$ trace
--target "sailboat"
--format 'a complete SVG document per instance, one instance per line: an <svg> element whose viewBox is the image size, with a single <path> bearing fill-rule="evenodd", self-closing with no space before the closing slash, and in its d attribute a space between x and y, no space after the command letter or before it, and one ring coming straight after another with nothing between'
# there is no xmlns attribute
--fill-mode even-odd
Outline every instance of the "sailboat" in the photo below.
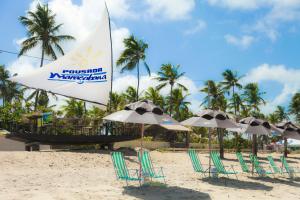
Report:
<svg viewBox="0 0 300 200"><path fill-rule="evenodd" d="M109 100L109 95L112 89L113 70L112 55L112 45L110 21L109 13L106 5L103 15L97 29L81 44L76 48L65 55L50 63L28 74L21 74L11 78L11 81L16 82L29 88L42 90L56 94L106 106ZM86 133L82 130L72 130L75 134L61 134L61 128L54 124L51 130L45 131L41 130L43 134L35 130L23 131L26 129L20 128L12 132L11 137L20 138L28 142L37 142L45 144L110 144L114 142L130 140L135 139L139 137L138 133L134 134L135 130L129 130L131 134L114 135L114 133L106 134L98 128L92 128L92 134L90 130ZM76 127L75 123L72 128ZM19 123L17 127L21 127Z"/></svg>

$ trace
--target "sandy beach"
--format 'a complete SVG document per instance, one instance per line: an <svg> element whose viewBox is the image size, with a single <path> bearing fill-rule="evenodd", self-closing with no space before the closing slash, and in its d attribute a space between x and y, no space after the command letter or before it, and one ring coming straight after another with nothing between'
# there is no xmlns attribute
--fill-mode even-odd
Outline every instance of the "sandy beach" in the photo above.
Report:
<svg viewBox="0 0 300 200"><path fill-rule="evenodd" d="M141 188L138 187L138 183L134 182L127 186L125 182L116 180L114 171L111 160L109 151L102 151L99 152L0 152L0 199L3 200L37 199L35 200L70 199L143 199L149 200L160 199L273 199L300 199L300 182L298 178L293 181L281 176L261 178L253 177L246 174L238 174L239 180L236 180L234 176L227 178L221 178L213 180L201 177L200 174L194 173L188 155L184 152L163 152L151 151L152 160L155 166L163 166L166 177L167 186L162 186L158 184ZM227 165L233 165L236 170L241 171L234 154L226 154L227 159L223 162ZM136 157L127 152L126 159L129 168L139 168ZM300 166L300 155L291 155L289 159L290 164ZM199 154L204 164L208 162L207 154ZM279 158L279 154L273 154L274 158ZM261 160L266 164L267 160ZM260 156L266 157L266 154Z"/></svg>

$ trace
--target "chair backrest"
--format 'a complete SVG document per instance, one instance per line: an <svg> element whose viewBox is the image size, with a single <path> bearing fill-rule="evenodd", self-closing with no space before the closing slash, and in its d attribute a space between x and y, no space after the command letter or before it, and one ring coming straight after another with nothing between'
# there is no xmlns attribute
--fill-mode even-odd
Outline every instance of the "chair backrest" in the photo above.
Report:
<svg viewBox="0 0 300 200"><path fill-rule="evenodd" d="M256 156L251 153L250 153L249 157L250 156L251 163L252 162L257 173L262 173L263 171L263 169L260 164Z"/></svg>
<svg viewBox="0 0 300 200"><path fill-rule="evenodd" d="M272 168L275 173L280 173L281 172L277 165L276 165L272 156L270 155L266 157L268 158L266 159L268 159L270 164Z"/></svg>
<svg viewBox="0 0 300 200"><path fill-rule="evenodd" d="M117 177L117 178L121 179L125 179L129 178L129 174L128 169L126 165L124 157L122 153L120 152L112 152L111 155L114 167Z"/></svg>
<svg viewBox="0 0 300 200"><path fill-rule="evenodd" d="M290 169L289 165L284 156L280 156L280 159L287 173L290 173Z"/></svg>
<svg viewBox="0 0 300 200"><path fill-rule="evenodd" d="M143 156L140 155L140 152L138 152L138 157L142 167L143 173L145 173L150 176L154 176L155 174L153 167L152 161L151 160L150 155L148 151L143 150Z"/></svg>
<svg viewBox="0 0 300 200"><path fill-rule="evenodd" d="M237 159L238 159L241 166L243 172L250 172L249 168L244 159L241 153L242 152L236 152Z"/></svg>
<svg viewBox="0 0 300 200"><path fill-rule="evenodd" d="M193 149L189 149L188 152L190 158L194 169L194 171L199 172L204 172L203 167L195 150Z"/></svg>
<svg viewBox="0 0 300 200"><path fill-rule="evenodd" d="M218 172L222 172L225 173L226 171L226 170L222 162L218 153L219 152L213 151L211 153L211 158L214 164L214 165L216 168Z"/></svg>

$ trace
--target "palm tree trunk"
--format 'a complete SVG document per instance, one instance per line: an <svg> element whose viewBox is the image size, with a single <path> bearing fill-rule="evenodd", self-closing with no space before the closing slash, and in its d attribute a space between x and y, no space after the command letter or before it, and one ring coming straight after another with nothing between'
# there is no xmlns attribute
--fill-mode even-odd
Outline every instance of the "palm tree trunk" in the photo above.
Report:
<svg viewBox="0 0 300 200"><path fill-rule="evenodd" d="M137 88L136 101L140 100L139 99L139 90L140 78L140 74L139 63L138 61L137 68L137 81L138 79Z"/></svg>
<svg viewBox="0 0 300 200"><path fill-rule="evenodd" d="M39 94L39 89L37 89L36 94L34 107L34 111L38 110L37 109L38 100ZM42 53L40 67L44 66L43 65L44 59L44 52L45 54L44 49L44 44L43 42L42 49Z"/></svg>
<svg viewBox="0 0 300 200"><path fill-rule="evenodd" d="M172 118L172 110L173 104L172 106L173 102L173 93L172 95L173 88L173 84L171 84L170 95L170 112L169 110L170 113L169 114Z"/></svg>
<svg viewBox="0 0 300 200"><path fill-rule="evenodd" d="M235 89L233 85L232 90L232 94L234 107L234 111L235 119L238 119L236 118L237 116L237 107L235 97ZM238 133L234 133L235 135L235 144L236 152L237 152L239 151L238 146Z"/></svg>
<svg viewBox="0 0 300 200"><path fill-rule="evenodd" d="M252 147L252 151L253 155L257 156L257 136L258 135L254 134L253 134L252 138L253 136Z"/></svg>
<svg viewBox="0 0 300 200"><path fill-rule="evenodd" d="M224 134L223 130L218 128L217 130L218 134L219 144L220 151L219 149L220 157L222 159L224 159L224 142L223 137L224 139Z"/></svg>

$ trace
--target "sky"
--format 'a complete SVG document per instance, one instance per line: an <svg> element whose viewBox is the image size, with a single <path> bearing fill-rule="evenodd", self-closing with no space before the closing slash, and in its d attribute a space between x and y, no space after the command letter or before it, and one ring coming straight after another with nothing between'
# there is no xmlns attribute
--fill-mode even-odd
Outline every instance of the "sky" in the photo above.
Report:
<svg viewBox="0 0 300 200"><path fill-rule="evenodd" d="M175 65L179 64L185 76L179 81L189 88L189 100L192 104L191 108L194 112L198 112L204 95L199 92L206 80L222 81L222 72L228 69L236 71L242 77L241 83L257 82L262 91L267 93L263 96L267 103L260 109L266 114L274 111L277 105L287 106L293 94L300 91L300 4L300 0L162 0L106 0L111 17L114 60L116 60L124 48L122 40L132 34L149 44L146 60L151 69L152 77L147 76L146 70L142 67L141 87L142 91L157 84L153 79L162 64L170 63ZM75 47L93 31L99 21L103 7L103 0L49 0L40 2L46 2L56 15L57 23L63 23L60 33L74 36L76 41L66 42L62 45L66 52ZM18 21L18 16L24 16L28 10L33 10L38 1L26 0L0 0L0 49L15 52L19 51L21 42L27 37L25 28ZM4 64L12 74L16 73L21 74L28 73L39 66L39 60L26 57L18 57L12 54L0 53L0 64ZM118 92L125 91L129 85L136 86L137 81L135 72L120 73L116 67L113 89ZM41 57L41 51L38 47L26 54ZM162 90L162 94L168 94L168 88Z"/></svg>

